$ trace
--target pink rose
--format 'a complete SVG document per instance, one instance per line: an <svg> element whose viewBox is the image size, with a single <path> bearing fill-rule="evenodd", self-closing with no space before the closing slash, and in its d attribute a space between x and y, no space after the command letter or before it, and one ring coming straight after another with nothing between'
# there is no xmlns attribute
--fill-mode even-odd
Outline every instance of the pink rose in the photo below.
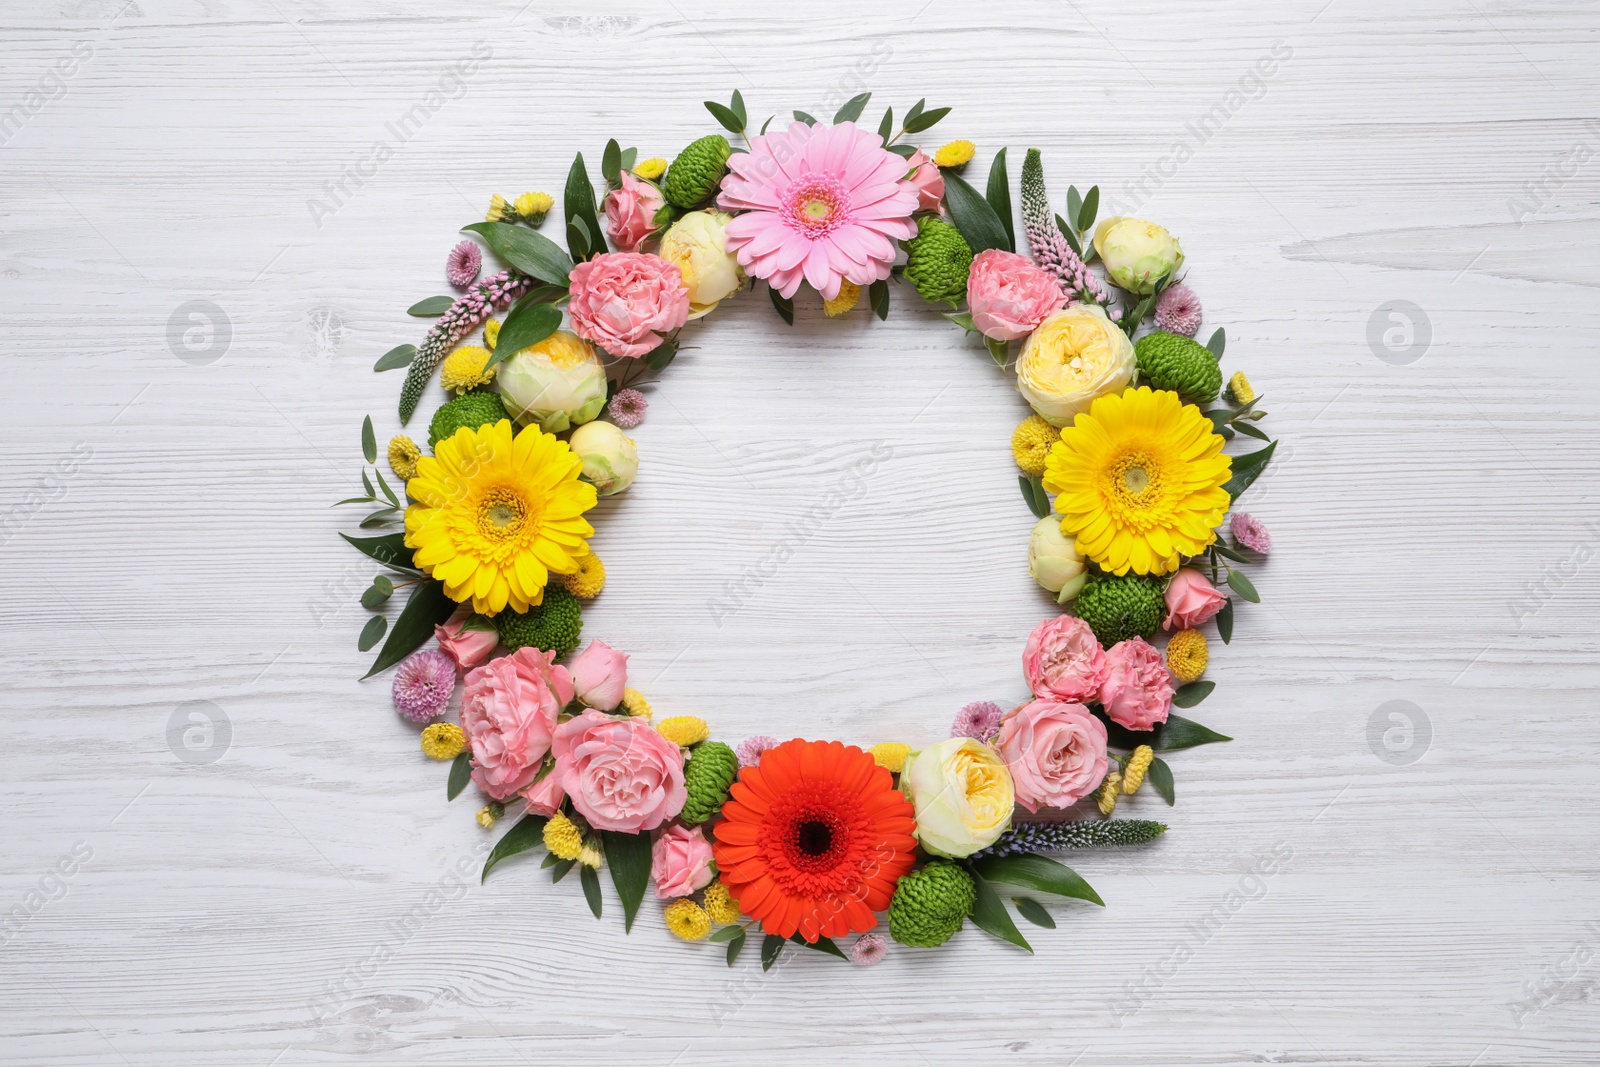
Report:
<svg viewBox="0 0 1600 1067"><path fill-rule="evenodd" d="M1047 317L1065 306L1067 298L1054 276L1041 269L1025 256L997 249L986 249L973 258L969 275L967 296L974 327L985 336L999 340L1011 340L1027 336Z"/></svg>
<svg viewBox="0 0 1600 1067"><path fill-rule="evenodd" d="M574 331L616 357L643 357L662 343L664 334L684 326L689 312L689 296L680 267L656 255L620 252L601 254L574 267L570 276L570 299L568 309Z"/></svg>
<svg viewBox="0 0 1600 1067"><path fill-rule="evenodd" d="M577 810L594 828L632 833L656 828L680 812L687 798L683 772L684 751L637 718L616 718L593 710L587 710L556 728L553 745L557 765L552 773Z"/></svg>
<svg viewBox="0 0 1600 1067"><path fill-rule="evenodd" d="M673 824L658 837L653 846L651 876L655 882L657 897L665 899L687 896L709 884L713 876L711 866L713 855L712 845L705 839L700 828L690 828Z"/></svg>
<svg viewBox="0 0 1600 1067"><path fill-rule="evenodd" d="M1012 710L1003 721L995 744L1013 776L1016 802L1032 813L1042 807L1065 808L1093 792L1104 778L1107 770L1107 732L1103 724L1081 704L1039 699Z"/></svg>
<svg viewBox="0 0 1600 1067"><path fill-rule="evenodd" d="M918 196L917 210L926 211L934 211L939 209L945 190L945 184L941 171L919 148L906 162L911 171L910 180L917 188Z"/></svg>
<svg viewBox="0 0 1600 1067"><path fill-rule="evenodd" d="M656 228L654 216L664 203L663 195L654 184L636 178L630 172L624 171L621 176L621 185L607 194L605 201L607 232L612 242L623 252L637 252L645 240Z"/></svg>
<svg viewBox="0 0 1600 1067"><path fill-rule="evenodd" d="M552 665L556 654L528 647L492 661L467 674L460 716L472 753L472 780L493 799L505 801L531 784L551 746L559 712L573 699L573 688L565 667Z"/></svg>
<svg viewBox="0 0 1600 1067"><path fill-rule="evenodd" d="M628 656L595 639L571 662L569 668L577 697L584 705L603 711L611 711L621 703L627 682L626 667Z"/></svg>
<svg viewBox="0 0 1600 1067"><path fill-rule="evenodd" d="M435 626L435 635L439 646L456 664L461 671L468 671L485 663L499 643L497 632L492 629L485 631L463 631L463 625L473 613L469 605L462 605L445 624Z"/></svg>
<svg viewBox="0 0 1600 1067"><path fill-rule="evenodd" d="M1162 628L1170 629L1175 625L1180 629L1193 628L1215 616L1227 602L1227 597L1218 591L1199 570L1184 567L1174 575L1165 592L1165 601L1169 614Z"/></svg>
<svg viewBox="0 0 1600 1067"><path fill-rule="evenodd" d="M1065 614L1039 624L1030 635L1023 654L1024 674L1030 688L1036 697L1079 703L1095 699L1105 678L1107 668L1104 653L1090 626L1083 620Z"/></svg>
<svg viewBox="0 0 1600 1067"><path fill-rule="evenodd" d="M562 806L565 796L553 768L552 771L525 789L522 794L529 813L548 817L554 815Z"/></svg>
<svg viewBox="0 0 1600 1067"><path fill-rule="evenodd" d="M1167 720L1174 689L1160 652L1141 638L1135 637L1118 643L1105 653L1109 672L1098 696L1105 712L1115 723L1134 730L1148 730Z"/></svg>

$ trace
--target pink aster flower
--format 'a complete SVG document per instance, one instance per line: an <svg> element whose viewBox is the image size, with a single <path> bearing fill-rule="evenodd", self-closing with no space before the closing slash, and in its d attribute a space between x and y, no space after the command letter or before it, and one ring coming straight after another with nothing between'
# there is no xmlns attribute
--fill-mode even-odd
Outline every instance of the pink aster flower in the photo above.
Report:
<svg viewBox="0 0 1600 1067"><path fill-rule="evenodd" d="M986 742L990 741L999 729L1003 711L996 703L989 701L972 702L963 707L954 719L951 730L951 737L967 737Z"/></svg>
<svg viewBox="0 0 1600 1067"><path fill-rule="evenodd" d="M1202 306L1197 296L1187 285L1177 284L1165 290L1158 299L1154 315L1155 321L1160 329L1193 338L1197 332L1202 320Z"/></svg>
<svg viewBox="0 0 1600 1067"><path fill-rule="evenodd" d="M481 268L482 256L479 246L470 240L463 240L452 249L447 258L447 278L450 284L459 289L465 289L477 280Z"/></svg>
<svg viewBox="0 0 1600 1067"><path fill-rule="evenodd" d="M795 122L788 129L754 137L750 151L732 156L718 201L722 209L740 213L726 227L726 245L749 275L765 279L785 297L791 297L806 280L827 299L836 298L845 279L862 286L888 278L896 253L896 240L908 240L917 233L911 217L919 202L919 188L906 178L907 160L883 148L878 134L857 128L851 121L828 127Z"/></svg>
<svg viewBox="0 0 1600 1067"><path fill-rule="evenodd" d="M443 652L436 649L428 649L416 652L403 661L397 669L392 686L392 696L397 710L406 718L419 723L426 723L444 711L453 693L456 681L456 662Z"/></svg>
<svg viewBox="0 0 1600 1067"><path fill-rule="evenodd" d="M1248 513L1235 513L1231 520L1231 531L1236 541L1245 547L1265 555L1271 551L1271 536L1263 524Z"/></svg>
<svg viewBox="0 0 1600 1067"><path fill-rule="evenodd" d="M888 953L888 941L880 935L873 933L861 934L850 949L850 958L854 963L864 966L870 966L880 961Z"/></svg>
<svg viewBox="0 0 1600 1067"><path fill-rule="evenodd" d="M648 406L647 401L642 393L632 388L625 388L618 391L609 402L608 410L613 422L622 429L631 429L636 427L642 422Z"/></svg>
<svg viewBox="0 0 1600 1067"><path fill-rule="evenodd" d="M739 744L736 749L736 755L741 768L753 766L759 763L762 753L767 750L774 747L779 743L775 738L765 735L758 735L749 738Z"/></svg>

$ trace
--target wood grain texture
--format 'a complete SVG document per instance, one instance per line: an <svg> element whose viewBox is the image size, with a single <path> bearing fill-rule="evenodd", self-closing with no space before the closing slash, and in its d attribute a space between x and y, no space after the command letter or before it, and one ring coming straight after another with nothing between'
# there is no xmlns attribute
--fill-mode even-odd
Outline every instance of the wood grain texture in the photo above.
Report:
<svg viewBox="0 0 1600 1067"><path fill-rule="evenodd" d="M0 451L5 816L0 1060L21 1064L263 1064L830 1063L1577 1065L1600 1060L1600 772L1595 769L1600 443L1596 66L1600 13L1576 0L1157 4L929 1L874 15L835 3L432 4L403 0L368 9L321 0L40 0L0 14L0 308L10 390ZM901 113L920 96L956 109L926 140L1042 148L1053 196L1099 182L1108 204L1161 220L1181 235L1208 320L1266 398L1281 456L1247 499L1277 544L1231 647L1213 649L1217 692L1192 714L1238 740L1174 756L1179 806L1142 794L1127 807L1173 826L1154 848L1072 858L1110 906L1059 905L1032 958L969 930L941 952L898 950L872 971L794 952L771 974L668 939L653 902L625 938L610 884L597 925L577 889L513 860L476 885L489 840L392 712L384 680L358 684L359 593L374 571L334 536L347 518L327 507L355 485L362 415L391 435L399 378L370 372L376 356L424 331L404 307L444 290L443 254L494 191L558 190L574 149L597 161L608 135L663 156L712 128L700 102L740 87L755 114L830 110L863 87ZM1005 375L902 287L888 324L860 312L834 323L804 299L791 329L754 293L686 332L689 347L651 393L639 484L599 509L597 544L611 575L585 630L631 652L635 678L662 711L705 714L719 733L931 741L965 701L1016 697L1023 637L1050 609L1022 566L1028 528L1005 439L1025 410ZM1423 309L1432 341L1416 361L1394 366L1368 340L1374 312L1397 299ZM193 299L221 307L232 337L213 363L177 359L168 318ZM1432 730L1414 763L1385 763L1370 746L1395 699L1423 709ZM185 762L167 730L197 700L228 724L211 763ZM452 95L401 142L395 125L442 84ZM440 80L476 46L493 54L459 85ZM350 167L372 171L315 214Z"/></svg>

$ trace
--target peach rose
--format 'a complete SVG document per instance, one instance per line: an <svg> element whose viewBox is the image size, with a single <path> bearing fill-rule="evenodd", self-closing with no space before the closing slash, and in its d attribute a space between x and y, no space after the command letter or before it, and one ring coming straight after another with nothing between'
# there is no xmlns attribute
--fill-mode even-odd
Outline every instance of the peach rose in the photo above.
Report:
<svg viewBox="0 0 1600 1067"><path fill-rule="evenodd" d="M1099 695L1104 712L1116 723L1132 730L1148 730L1167 720L1174 691L1171 678L1163 663L1160 652L1141 638L1134 637L1115 645L1106 652L1108 671Z"/></svg>
<svg viewBox="0 0 1600 1067"><path fill-rule="evenodd" d="M551 747L559 713L573 698L573 688L566 669L553 663L556 654L528 647L492 661L467 674L460 716L472 754L472 780L492 799L505 801L531 785Z"/></svg>
<svg viewBox="0 0 1600 1067"><path fill-rule="evenodd" d="M557 763L550 775L594 828L632 833L656 828L680 812L687 798L683 770L683 749L663 737L640 719L612 717L591 709L560 725L555 732L552 749Z"/></svg>
<svg viewBox="0 0 1600 1067"><path fill-rule="evenodd" d="M605 210L608 235L615 246L622 252L636 252L656 227L654 220L655 214L664 205L664 196L654 184L636 178L631 172L623 171L620 186L608 193L605 199Z"/></svg>
<svg viewBox="0 0 1600 1067"><path fill-rule="evenodd" d="M603 711L612 711L621 703L627 683L627 654L618 651L596 639L572 660L569 667L577 698L585 705Z"/></svg>
<svg viewBox="0 0 1600 1067"><path fill-rule="evenodd" d="M663 342L663 335L683 327L689 313L689 294L680 267L656 255L620 252L601 254L574 267L570 275L570 298L568 310L574 332L614 356L634 358L645 356Z"/></svg>
<svg viewBox="0 0 1600 1067"><path fill-rule="evenodd" d="M917 211L938 211L945 192L945 183L940 169L919 149L907 159L911 182L917 187L918 197Z"/></svg>
<svg viewBox="0 0 1600 1067"><path fill-rule="evenodd" d="M1012 710L1004 719L995 745L1012 773L1017 802L1032 813L1042 807L1065 808L1093 792L1107 772L1107 732L1103 724L1082 704L1039 699Z"/></svg>
<svg viewBox="0 0 1600 1067"><path fill-rule="evenodd" d="M1055 277L1038 267L1027 257L998 249L986 249L973 258L968 279L967 296L974 327L987 337L999 340L1011 340L1027 336L1045 319L1065 306L1067 299Z"/></svg>
<svg viewBox="0 0 1600 1067"><path fill-rule="evenodd" d="M679 825L673 825L665 830L655 841L652 852L651 878L655 881L657 897L664 899L685 897L709 884L713 877L711 865L713 857L712 845L705 839L700 828L689 828Z"/></svg>
<svg viewBox="0 0 1600 1067"><path fill-rule="evenodd" d="M1105 679L1107 668L1104 653L1090 626L1083 620L1065 614L1039 624L1030 635L1023 654L1024 674L1031 691L1039 698L1078 703L1095 699Z"/></svg>
<svg viewBox="0 0 1600 1067"><path fill-rule="evenodd" d="M456 664L459 670L465 672L482 665L499 644L498 633L492 628L486 631L472 630L463 630L464 623L473 615L470 605L463 604L444 625L435 625L435 635L439 646Z"/></svg>
<svg viewBox="0 0 1600 1067"><path fill-rule="evenodd" d="M1184 629L1194 628L1215 616L1227 602L1227 598L1198 570L1191 568L1181 568L1168 584L1165 594L1168 616L1163 625L1163 629L1179 628Z"/></svg>

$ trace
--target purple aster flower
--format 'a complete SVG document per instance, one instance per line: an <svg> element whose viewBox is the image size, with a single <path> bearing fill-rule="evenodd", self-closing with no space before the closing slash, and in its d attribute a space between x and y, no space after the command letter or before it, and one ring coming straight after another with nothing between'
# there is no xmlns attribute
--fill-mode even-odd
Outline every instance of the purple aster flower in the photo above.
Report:
<svg viewBox="0 0 1600 1067"><path fill-rule="evenodd" d="M476 281L481 269L482 259L481 250L477 244L469 240L463 240L452 249L447 259L447 278L451 285L459 289L465 289Z"/></svg>
<svg viewBox="0 0 1600 1067"><path fill-rule="evenodd" d="M1248 513L1234 513L1231 522L1231 531L1234 538L1241 545L1264 555L1271 552L1271 536L1262 523Z"/></svg>
<svg viewBox="0 0 1600 1067"><path fill-rule="evenodd" d="M864 966L870 966L880 961L888 953L888 941L879 934L869 932L860 935L850 949L850 958L854 963Z"/></svg>
<svg viewBox="0 0 1600 1067"><path fill-rule="evenodd" d="M1202 307L1197 295L1186 285L1178 284L1165 289L1158 299L1154 314L1155 322L1160 329L1192 338L1198 331L1202 318Z"/></svg>
<svg viewBox="0 0 1600 1067"><path fill-rule="evenodd" d="M775 738L765 735L758 735L742 741L736 748L736 753L740 768L756 765L765 751L774 747L779 743Z"/></svg>
<svg viewBox="0 0 1600 1067"><path fill-rule="evenodd" d="M979 701L967 705L960 710L954 720L951 730L951 737L969 737L985 742L990 741L998 731L1003 712L998 705L990 701Z"/></svg>
<svg viewBox="0 0 1600 1067"><path fill-rule="evenodd" d="M637 389L626 388L618 391L609 402L608 410L613 422L622 429L632 429L642 422L648 406L646 398Z"/></svg>
<svg viewBox="0 0 1600 1067"><path fill-rule="evenodd" d="M403 661L397 669L392 688L392 696L397 709L405 718L423 724L436 717L444 711L454 691L456 680L456 667L454 661L443 651L436 649L424 649L413 654Z"/></svg>

